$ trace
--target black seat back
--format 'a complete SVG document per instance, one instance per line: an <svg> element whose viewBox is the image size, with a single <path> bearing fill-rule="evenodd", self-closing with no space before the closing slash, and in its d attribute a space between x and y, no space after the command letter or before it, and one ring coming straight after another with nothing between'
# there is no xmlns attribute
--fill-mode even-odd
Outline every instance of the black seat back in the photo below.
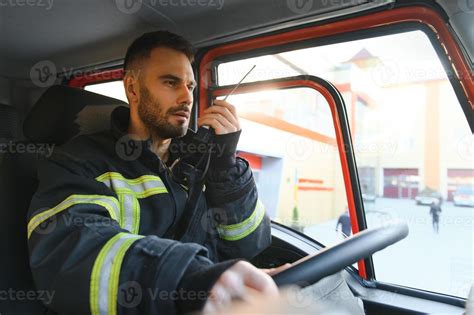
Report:
<svg viewBox="0 0 474 315"><path fill-rule="evenodd" d="M35 291L29 265L27 245L26 241L27 229L26 214L31 197L37 188L36 169L38 158L37 153L23 153L7 152L4 156L0 166L0 219L1 229L0 246L3 256L0 262L1 275L0 280L0 290L8 291L7 301L2 301L0 305L0 313L5 314L40 314L45 313L45 309L38 299L40 297ZM30 300L24 297L28 294L35 297Z"/></svg>
<svg viewBox="0 0 474 315"><path fill-rule="evenodd" d="M11 141L19 139L21 131L20 116L18 112L14 107L4 104L0 104L0 141L4 142L7 141Z"/></svg>
<svg viewBox="0 0 474 315"><path fill-rule="evenodd" d="M0 251L2 255L0 262L0 291L7 292L7 301L0 301L0 314L43 314L47 312L40 300L45 297L35 289L32 275L29 266L29 259L27 241L27 213L31 199L38 186L37 173L38 161L45 155L49 155L50 151L45 149L59 145L80 134L86 134L110 128L110 113L116 106L129 106L118 100L82 90L63 86L55 86L48 89L40 98L28 115L23 126L24 135L30 140L22 142L9 140L9 148L6 153L2 153L0 164ZM29 294L30 298L25 297Z"/></svg>

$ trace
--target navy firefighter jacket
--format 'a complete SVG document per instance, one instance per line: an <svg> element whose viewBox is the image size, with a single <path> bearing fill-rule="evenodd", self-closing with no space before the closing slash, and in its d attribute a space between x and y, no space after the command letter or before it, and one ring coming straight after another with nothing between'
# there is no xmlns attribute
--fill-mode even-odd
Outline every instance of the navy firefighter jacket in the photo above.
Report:
<svg viewBox="0 0 474 315"><path fill-rule="evenodd" d="M226 147L207 164L207 172L180 166L180 150L171 151L176 139L170 144L170 159L166 165L150 149L150 141L137 141L128 136L129 110L120 106L112 114L112 129L97 134L77 137L54 151L51 157L42 161L38 171L39 187L32 200L28 214L28 240L31 268L37 289L50 291L54 295L48 307L52 313L72 314L168 314L188 312L202 309L209 291L220 275L239 259L251 259L271 244L270 223L263 205L259 200L251 169L246 161L234 155L240 132L215 137L215 142Z"/></svg>

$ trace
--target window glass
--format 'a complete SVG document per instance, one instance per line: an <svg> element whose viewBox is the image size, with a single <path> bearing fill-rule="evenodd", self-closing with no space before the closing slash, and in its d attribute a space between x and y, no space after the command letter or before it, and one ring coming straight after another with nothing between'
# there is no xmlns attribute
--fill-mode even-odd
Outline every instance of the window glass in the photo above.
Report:
<svg viewBox="0 0 474 315"><path fill-rule="evenodd" d="M239 154L248 160L254 171L260 198L266 206L267 213L274 221L284 224L302 232L327 245L343 240L342 231L350 235L350 222L344 218L337 228L341 232L336 232L337 219L346 212L347 202L342 173L330 108L323 96L318 92L309 88L294 88L281 90L270 90L230 96L227 101L235 105L241 122L242 132L238 147Z"/></svg>
<svg viewBox="0 0 474 315"><path fill-rule="evenodd" d="M122 80L118 80L120 81L115 81L103 83L93 84L85 86L85 90L100 94L121 100L127 102L128 102L126 96Z"/></svg>
<svg viewBox="0 0 474 315"><path fill-rule="evenodd" d="M474 192L474 139L452 87L429 39L421 30L401 33L298 50L223 63L218 66L219 85L235 84L254 65L258 65L245 81L250 82L306 74L319 76L332 82L341 92L345 100L351 131L367 220L369 228L379 226L392 219L401 219L409 224L410 234L406 239L374 255L374 263L377 280L466 298L474 278ZM336 225L336 214L344 205L334 206L332 218L318 209L319 201L316 196L310 201L314 208L308 208L318 225ZM313 126L319 126L320 112L306 118L314 124L301 120L299 124L314 131ZM319 152L310 156L314 165L324 168L326 162L331 168L334 163L322 160ZM291 213L292 203L279 203L275 217L281 217L280 213ZM304 109L295 109L302 104L296 101L294 112L286 114L285 122L304 113ZM302 167L297 174L298 178L319 178ZM266 112L266 104L251 104L254 111ZM313 150L310 145L298 155L304 156ZM261 187L268 185L264 175L260 174ZM252 141L258 141L264 134L254 133ZM305 227L304 232L309 234L312 229Z"/></svg>

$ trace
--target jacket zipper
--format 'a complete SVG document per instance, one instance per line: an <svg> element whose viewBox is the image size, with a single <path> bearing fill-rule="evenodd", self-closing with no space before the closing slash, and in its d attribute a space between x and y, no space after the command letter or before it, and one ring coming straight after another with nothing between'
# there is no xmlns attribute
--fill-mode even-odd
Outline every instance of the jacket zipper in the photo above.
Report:
<svg viewBox="0 0 474 315"><path fill-rule="evenodd" d="M170 177L171 171L169 167L160 159L158 158L160 165L162 166L163 172L165 179L165 184L167 187L170 196L172 201L174 213L173 214L173 218L172 223L170 227L173 227L175 223L176 225L177 213L177 207L175 198L170 182ZM169 229L170 228L166 229L169 230Z"/></svg>

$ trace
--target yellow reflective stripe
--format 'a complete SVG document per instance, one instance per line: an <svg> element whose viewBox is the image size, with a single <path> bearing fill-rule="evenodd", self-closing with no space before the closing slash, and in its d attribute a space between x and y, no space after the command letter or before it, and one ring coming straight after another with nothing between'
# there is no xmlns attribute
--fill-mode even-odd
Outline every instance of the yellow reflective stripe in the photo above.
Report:
<svg viewBox="0 0 474 315"><path fill-rule="evenodd" d="M133 218L134 218L131 232L137 234L138 234L139 230L140 220L140 206L137 198L134 197L133 200L133 205L132 209L133 213Z"/></svg>
<svg viewBox="0 0 474 315"><path fill-rule="evenodd" d="M265 213L265 209L263 203L259 200L257 200L256 208L251 215L244 221L237 224L229 225L219 225L217 228L218 233L222 239L230 241L236 241L241 239L247 236L256 230L262 221L264 217Z"/></svg>
<svg viewBox="0 0 474 315"><path fill-rule="evenodd" d="M67 209L68 208L77 204L95 204L104 207L108 212L110 216L113 220L119 221L120 207L117 199L113 197L101 195L71 195L53 208L47 210L40 213L36 215L29 221L28 226L28 238L30 238L33 231L42 223L51 217Z"/></svg>
<svg viewBox="0 0 474 315"><path fill-rule="evenodd" d="M101 182L108 179L116 179L126 181L131 185L140 184L144 182L151 181L161 181L161 179L159 176L151 175L143 175L137 178L133 179L128 179L126 178L121 174L117 172L107 172L97 177L96 180L101 181Z"/></svg>
<svg viewBox="0 0 474 315"><path fill-rule="evenodd" d="M119 283L120 272L124 256L132 244L143 236L136 235L125 233L119 233L110 239L103 247L96 258L91 275L90 284L90 308L93 315L99 315L117 314L117 303Z"/></svg>

